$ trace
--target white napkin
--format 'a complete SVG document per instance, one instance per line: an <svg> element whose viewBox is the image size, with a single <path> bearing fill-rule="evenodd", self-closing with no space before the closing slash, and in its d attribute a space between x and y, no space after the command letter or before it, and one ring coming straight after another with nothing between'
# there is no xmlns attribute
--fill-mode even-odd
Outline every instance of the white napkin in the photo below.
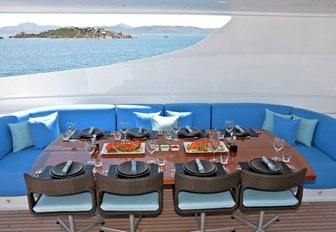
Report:
<svg viewBox="0 0 336 232"><path fill-rule="evenodd" d="M132 174L136 174L137 172L137 161L136 160L132 160L131 163L131 170Z"/></svg>
<svg viewBox="0 0 336 232"><path fill-rule="evenodd" d="M235 127L240 133L244 133L244 129L239 126L240 125L235 125Z"/></svg>
<svg viewBox="0 0 336 232"><path fill-rule="evenodd" d="M139 127L138 132L138 134L142 134L143 132L143 127Z"/></svg>
<svg viewBox="0 0 336 232"><path fill-rule="evenodd" d="M195 158L197 159L195 160L199 171L200 173L204 173L205 170L199 158Z"/></svg>
<svg viewBox="0 0 336 232"><path fill-rule="evenodd" d="M91 135L94 131L95 128L92 126L88 132L89 135Z"/></svg>
<svg viewBox="0 0 336 232"><path fill-rule="evenodd" d="M61 171L62 175L66 175L68 171L72 164L72 160L68 160L65 165Z"/></svg>
<svg viewBox="0 0 336 232"><path fill-rule="evenodd" d="M276 171L276 169L275 165L268 160L268 157L267 159L264 155L262 158L262 160L266 165L267 163L268 168L272 171Z"/></svg>
<svg viewBox="0 0 336 232"><path fill-rule="evenodd" d="M190 132L190 134L194 133L194 132L190 126L186 125L186 128L189 134Z"/></svg>

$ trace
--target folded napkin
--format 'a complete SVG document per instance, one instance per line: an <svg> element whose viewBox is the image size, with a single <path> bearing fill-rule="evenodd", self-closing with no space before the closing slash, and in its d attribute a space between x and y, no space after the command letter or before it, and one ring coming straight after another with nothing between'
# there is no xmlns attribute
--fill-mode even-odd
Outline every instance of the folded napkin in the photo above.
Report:
<svg viewBox="0 0 336 232"><path fill-rule="evenodd" d="M72 164L72 160L68 160L65 165L61 171L62 175L66 175L68 171Z"/></svg>
<svg viewBox="0 0 336 232"><path fill-rule="evenodd" d="M276 171L276 169L275 165L268 160L268 157L267 159L264 155L262 158L262 160L268 167L271 171Z"/></svg>
<svg viewBox="0 0 336 232"><path fill-rule="evenodd" d="M194 132L190 126L186 125L186 130L189 132L187 133L193 134Z"/></svg>
<svg viewBox="0 0 336 232"><path fill-rule="evenodd" d="M205 170L199 158L195 158L197 159L195 160L199 171L200 173L204 173L205 171Z"/></svg>
<svg viewBox="0 0 336 232"><path fill-rule="evenodd" d="M142 134L143 132L143 127L139 127L137 134L138 132L138 134Z"/></svg>
<svg viewBox="0 0 336 232"><path fill-rule="evenodd" d="M91 134L93 133L95 128L92 126L88 132L89 135L93 135Z"/></svg>
<svg viewBox="0 0 336 232"><path fill-rule="evenodd" d="M242 129L239 125L235 125L235 127L240 133L244 133L245 132L243 128Z"/></svg>
<svg viewBox="0 0 336 232"><path fill-rule="evenodd" d="M137 161L136 160L132 160L131 163L131 170L132 174L136 174L137 172Z"/></svg>

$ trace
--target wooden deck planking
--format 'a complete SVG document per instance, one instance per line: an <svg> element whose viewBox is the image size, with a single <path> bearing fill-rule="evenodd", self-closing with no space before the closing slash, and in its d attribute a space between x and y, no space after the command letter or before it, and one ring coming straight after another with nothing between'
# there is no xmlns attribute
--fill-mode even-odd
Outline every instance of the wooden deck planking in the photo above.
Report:
<svg viewBox="0 0 336 232"><path fill-rule="evenodd" d="M336 202L304 202L298 210L294 211L289 210L281 211L277 211L280 217L280 221L270 226L267 231L277 231L281 232L288 231L317 231L336 231ZM180 232L193 230L197 229L196 223L193 217L182 217L176 214L174 210L171 190L164 190L164 208L162 213L159 217L149 218L144 218L139 227L138 232L170 232L175 231ZM58 231L64 231L55 222L55 218L51 217L41 217L37 218L32 216L27 210L19 211L0 211L0 232L14 232L41 231L49 232ZM254 231L238 221L231 219L230 215L207 216L207 228L223 227L232 225L236 227L236 231L249 232ZM106 219L105 227L112 227L124 230L128 230L128 218L114 218L112 219ZM87 223L95 221L98 217L89 218L76 218L76 224L78 230L88 224ZM245 216L255 223L258 221L258 214L246 214ZM273 216L272 212L266 212L266 220ZM89 231L96 232L100 230L98 226Z"/></svg>

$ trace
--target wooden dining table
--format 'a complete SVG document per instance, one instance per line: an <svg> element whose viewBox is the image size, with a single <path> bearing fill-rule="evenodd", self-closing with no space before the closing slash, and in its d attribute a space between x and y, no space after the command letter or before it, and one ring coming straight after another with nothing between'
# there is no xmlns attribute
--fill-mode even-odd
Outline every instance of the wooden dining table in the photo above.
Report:
<svg viewBox="0 0 336 232"><path fill-rule="evenodd" d="M197 141L201 138L182 138L166 140L164 135L159 135L156 140L158 145L166 144L173 145L177 144L180 148L179 151L157 151L152 155L146 150L141 154L102 154L102 166L96 169L100 173L104 173L109 169L110 165L117 165L130 160L135 159L139 161L148 162L155 160L158 155L165 155L166 162L164 166L159 166L159 171L164 172L164 185L174 185L174 176L175 164L182 164L195 159L208 160L213 158L213 152L203 153L187 153L184 147L184 142L192 142ZM78 139L74 141L64 141L59 137L42 151L30 171L31 176L35 174L37 170L41 170L48 166L52 166L70 160L78 162L85 163L90 160L90 155L84 150L84 144L90 140L84 139ZM275 136L270 132L263 130L259 130L260 134L256 137L241 138L237 138L235 142L237 146L237 152L230 152L229 163L223 166L230 172L234 172L239 166L239 162L248 162L255 158L260 158L264 156L271 158L275 155L275 151L273 147L273 141ZM310 165L297 150L286 142L284 147L280 152L286 151L292 154L290 165L292 169L299 170L307 168L305 181L314 181L316 178L316 174ZM97 139L101 149L105 143L115 143L113 133L106 139ZM226 145L228 145L228 141L225 137L222 141ZM146 143L146 139L139 139L142 143ZM219 161L219 151L215 155ZM135 138L129 138L131 141Z"/></svg>

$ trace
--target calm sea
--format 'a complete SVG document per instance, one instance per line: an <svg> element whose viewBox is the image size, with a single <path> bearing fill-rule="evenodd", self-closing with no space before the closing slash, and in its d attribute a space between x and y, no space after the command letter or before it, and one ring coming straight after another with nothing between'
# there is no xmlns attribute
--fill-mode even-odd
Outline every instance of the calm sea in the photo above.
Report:
<svg viewBox="0 0 336 232"><path fill-rule="evenodd" d="M204 39L208 35L170 35L167 37L163 35L137 35L135 39L110 40L100 39L6 39L0 40L0 77L57 71L74 69L107 65L154 56L182 49L190 46Z"/></svg>

